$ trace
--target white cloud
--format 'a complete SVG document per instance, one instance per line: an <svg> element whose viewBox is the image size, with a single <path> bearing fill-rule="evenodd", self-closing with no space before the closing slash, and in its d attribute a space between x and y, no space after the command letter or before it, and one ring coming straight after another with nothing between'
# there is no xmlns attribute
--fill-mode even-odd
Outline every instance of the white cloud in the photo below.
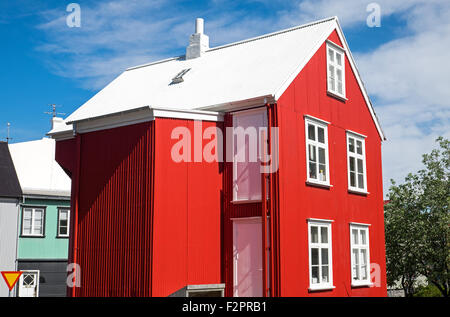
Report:
<svg viewBox="0 0 450 317"><path fill-rule="evenodd" d="M450 138L450 92L449 85L450 63L448 62L450 55L448 44L450 40L450 5L441 1L428 1L403 12L403 17L411 34L406 37L391 41L368 53L355 55L355 59L370 95L377 98L376 109L388 139L383 148L383 167L385 194L390 186L389 178L393 178L397 182L402 182L407 173L416 171L422 167L422 154L430 152L436 146L435 139L440 135Z"/></svg>

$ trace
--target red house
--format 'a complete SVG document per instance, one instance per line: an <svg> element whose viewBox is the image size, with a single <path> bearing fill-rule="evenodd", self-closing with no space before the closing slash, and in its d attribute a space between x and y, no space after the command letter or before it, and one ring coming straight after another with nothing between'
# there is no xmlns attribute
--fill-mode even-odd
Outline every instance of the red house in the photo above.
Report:
<svg viewBox="0 0 450 317"><path fill-rule="evenodd" d="M185 55L131 68L124 72L67 118L65 126L55 127L49 134L57 140L56 159L72 178L72 197L70 261L79 265L78 286L67 290L70 296L167 296L189 285L224 284L226 296L386 296L381 143L385 138L336 17L323 20L219 47L209 48L209 39L203 32L203 20L198 20ZM239 139L239 128L244 137Z"/></svg>

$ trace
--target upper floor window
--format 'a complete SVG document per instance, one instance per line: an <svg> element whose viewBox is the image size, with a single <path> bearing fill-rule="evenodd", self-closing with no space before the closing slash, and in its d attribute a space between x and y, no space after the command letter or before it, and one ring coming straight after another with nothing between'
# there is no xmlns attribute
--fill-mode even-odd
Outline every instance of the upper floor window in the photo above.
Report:
<svg viewBox="0 0 450 317"><path fill-rule="evenodd" d="M69 235L69 228L70 210L65 208L59 208L58 211L58 217L57 232L57 236L60 237L68 237Z"/></svg>
<svg viewBox="0 0 450 317"><path fill-rule="evenodd" d="M360 225L350 224L351 253L352 279L352 286L369 285L370 283L370 267L369 238L369 234L368 225Z"/></svg>
<svg viewBox="0 0 450 317"><path fill-rule="evenodd" d="M257 201L261 200L261 176L260 165L261 167L260 150L261 145L260 143L262 129L267 134L267 114L265 109L256 109L239 112L233 115L233 202L246 201Z"/></svg>
<svg viewBox="0 0 450 317"><path fill-rule="evenodd" d="M44 236L44 227L45 219L44 221L45 213L45 208L25 207L24 206L22 214L22 236Z"/></svg>
<svg viewBox="0 0 450 317"><path fill-rule="evenodd" d="M331 221L308 220L308 231L309 235L308 239L309 243L309 266L310 288L312 290L333 288L332 264Z"/></svg>
<svg viewBox="0 0 450 317"><path fill-rule="evenodd" d="M307 181L310 182L323 185L329 185L329 172L328 149L328 143L327 122L307 116L305 117L306 152L307 158Z"/></svg>
<svg viewBox="0 0 450 317"><path fill-rule="evenodd" d="M349 190L361 192L367 192L366 162L365 143L365 137L349 131L347 131L347 145L348 167L348 182Z"/></svg>
<svg viewBox="0 0 450 317"><path fill-rule="evenodd" d="M328 41L326 46L327 48L327 72L328 84L327 86L328 92L334 95L345 99L345 54L344 50L340 47Z"/></svg>

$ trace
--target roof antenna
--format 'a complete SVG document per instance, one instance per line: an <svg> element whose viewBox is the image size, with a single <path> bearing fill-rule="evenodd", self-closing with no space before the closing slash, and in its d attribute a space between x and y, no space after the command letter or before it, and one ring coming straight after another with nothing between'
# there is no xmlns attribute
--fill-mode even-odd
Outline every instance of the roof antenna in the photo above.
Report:
<svg viewBox="0 0 450 317"><path fill-rule="evenodd" d="M10 136L10 125L11 125L8 121L7 126L7 134L6 141L8 144L11 139L12 141L12 138Z"/></svg>
<svg viewBox="0 0 450 317"><path fill-rule="evenodd" d="M52 112L43 112L46 114L52 115L52 118L56 117L58 115L65 115L65 113L60 113L56 111L56 107L60 107L60 105L53 104L49 104L49 106L52 106Z"/></svg>
<svg viewBox="0 0 450 317"><path fill-rule="evenodd" d="M65 113L61 113L56 111L56 108L61 106L59 105L54 104L50 104L48 105L52 107L52 111L50 112L43 112L52 116L51 120L51 129L53 130L56 124L59 124L61 121L62 123L62 119L57 117L59 115L65 115Z"/></svg>

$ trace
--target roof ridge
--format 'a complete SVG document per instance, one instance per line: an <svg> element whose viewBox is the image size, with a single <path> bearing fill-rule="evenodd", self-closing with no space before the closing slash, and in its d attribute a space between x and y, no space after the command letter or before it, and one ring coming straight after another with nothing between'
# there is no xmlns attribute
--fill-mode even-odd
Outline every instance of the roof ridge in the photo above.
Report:
<svg viewBox="0 0 450 317"><path fill-rule="evenodd" d="M335 16L329 17L324 19L315 21L300 25L277 31L271 33L267 33L259 36L243 40L222 45L208 49L206 52L210 52L222 49L247 43L267 38L281 34L312 26L315 25L331 21L331 20L335 20L338 18ZM181 55L160 60L135 66L130 67L125 70L126 71L132 70L157 64L163 63L177 59L181 59L185 57L185 55Z"/></svg>
<svg viewBox="0 0 450 317"><path fill-rule="evenodd" d="M234 46L267 38L281 34L286 33L300 29L323 23L336 19L335 15L334 17L331 17L324 19L300 25L285 29L265 34L255 37L223 45L208 49L206 52L208 52L225 48L232 46Z"/></svg>

